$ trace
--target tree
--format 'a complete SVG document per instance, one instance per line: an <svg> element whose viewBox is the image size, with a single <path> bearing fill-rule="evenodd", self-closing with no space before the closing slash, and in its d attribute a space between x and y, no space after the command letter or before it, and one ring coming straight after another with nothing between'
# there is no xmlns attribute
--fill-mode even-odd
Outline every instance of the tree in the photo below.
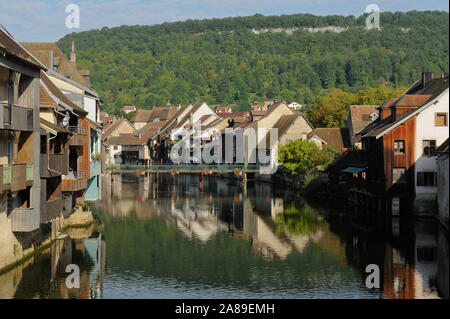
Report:
<svg viewBox="0 0 450 319"><path fill-rule="evenodd" d="M313 172L319 167L326 168L334 159L336 155L336 152L330 148L319 149L315 143L303 140L294 140L283 146L279 146L278 160L283 166L283 170L291 174L301 174Z"/></svg>

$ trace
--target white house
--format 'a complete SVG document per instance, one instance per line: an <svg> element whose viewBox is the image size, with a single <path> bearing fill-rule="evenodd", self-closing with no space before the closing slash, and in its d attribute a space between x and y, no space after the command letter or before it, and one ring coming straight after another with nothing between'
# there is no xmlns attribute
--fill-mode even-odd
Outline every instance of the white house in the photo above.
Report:
<svg viewBox="0 0 450 319"><path fill-rule="evenodd" d="M442 222L448 227L449 225L449 138L437 149L438 156L437 157L437 195L438 215Z"/></svg>
<svg viewBox="0 0 450 319"><path fill-rule="evenodd" d="M289 108L295 111L300 110L302 107L302 105L294 101L295 102L292 102L289 104L288 105Z"/></svg>
<svg viewBox="0 0 450 319"><path fill-rule="evenodd" d="M416 137L415 160L414 168L415 172L415 206L419 208L436 200L437 188L437 162L436 149L446 141L449 137L448 117L449 107L449 90L447 81L447 88L436 97L428 102L422 107L417 110L416 121Z"/></svg>

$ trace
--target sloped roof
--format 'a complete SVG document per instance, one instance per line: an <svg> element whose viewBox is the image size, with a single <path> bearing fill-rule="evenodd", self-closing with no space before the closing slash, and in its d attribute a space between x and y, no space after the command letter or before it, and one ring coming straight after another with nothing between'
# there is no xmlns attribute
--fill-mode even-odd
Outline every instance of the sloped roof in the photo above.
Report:
<svg viewBox="0 0 450 319"><path fill-rule="evenodd" d="M81 74L78 70L69 60L66 56L55 43L47 42L21 42L22 46L32 53L35 57L49 69L53 68L52 67L51 62L51 53L53 50L53 56L54 64L58 64L54 70L65 77L68 77L72 80L90 89L90 84Z"/></svg>
<svg viewBox="0 0 450 319"><path fill-rule="evenodd" d="M136 110L136 107L133 105L127 105L123 107L123 110L126 111L131 111Z"/></svg>
<svg viewBox="0 0 450 319"><path fill-rule="evenodd" d="M325 141L327 145L333 148L337 151L341 152L343 148L349 147L351 144L348 137L348 128L316 128L311 132L307 134L308 140L315 136L316 136Z"/></svg>
<svg viewBox="0 0 450 319"><path fill-rule="evenodd" d="M68 130L66 130L63 126L59 126L52 123L42 118L40 118L40 123L58 132L59 133L64 133L72 135L72 132Z"/></svg>
<svg viewBox="0 0 450 319"><path fill-rule="evenodd" d="M64 93L62 93L60 89L56 87L56 85L50 80L45 72L41 70L40 75L41 82L41 86L42 88L46 87L47 88L49 93L71 108L76 112L85 115L89 113L85 111L85 110L74 103L68 99ZM50 101L46 97L43 102L50 103Z"/></svg>
<svg viewBox="0 0 450 319"><path fill-rule="evenodd" d="M219 117L224 118L238 118L248 117L250 116L249 112L234 112L230 113L216 113Z"/></svg>
<svg viewBox="0 0 450 319"><path fill-rule="evenodd" d="M25 48L14 39L4 27L0 25L0 51L2 51L13 56L33 65L40 68L44 68L40 61L34 56Z"/></svg>
<svg viewBox="0 0 450 319"><path fill-rule="evenodd" d="M373 122L370 116L373 113L377 111L378 105L351 105L350 108L350 119L352 123L353 129L355 135L358 133L368 125Z"/></svg>
<svg viewBox="0 0 450 319"><path fill-rule="evenodd" d="M431 96L432 95L412 95L406 94L399 98L395 104L395 106L400 107L418 107L424 104Z"/></svg>
<svg viewBox="0 0 450 319"><path fill-rule="evenodd" d="M110 125L106 127L103 131L102 135L102 139L105 139L109 137L115 129L117 129L122 123L127 122L134 130L134 126L126 119L121 119L117 120Z"/></svg>
<svg viewBox="0 0 450 319"><path fill-rule="evenodd" d="M428 86L424 88L420 88L416 90L411 89L406 93L410 94L412 92L424 93L422 92L432 93L430 97L425 99L424 97L412 100L416 102L416 106L422 100L426 101L409 112L398 116L394 122L391 117L386 118L382 120L376 121L376 124L365 130L365 135L362 137L373 137L377 138L377 139L408 120L412 117L421 112L428 107L442 94L449 89L448 77L444 77L446 78L441 78L432 80ZM417 94L420 96L423 94Z"/></svg>
<svg viewBox="0 0 450 319"><path fill-rule="evenodd" d="M142 109L136 110L136 112L133 116L131 120L133 122L153 122L153 121L158 118L161 122L167 120L174 115L177 111L176 107L169 107L167 110L166 107L154 107L153 109L149 110L144 110Z"/></svg>
<svg viewBox="0 0 450 319"><path fill-rule="evenodd" d="M446 141L445 141L436 149L437 153L447 153L448 155L449 151L449 138L447 138Z"/></svg>

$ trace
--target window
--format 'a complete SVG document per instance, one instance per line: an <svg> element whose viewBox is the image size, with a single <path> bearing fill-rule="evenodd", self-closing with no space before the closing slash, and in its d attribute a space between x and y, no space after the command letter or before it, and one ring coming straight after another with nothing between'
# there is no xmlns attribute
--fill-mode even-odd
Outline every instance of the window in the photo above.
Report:
<svg viewBox="0 0 450 319"><path fill-rule="evenodd" d="M113 149L116 150L118 150L118 146L116 145L114 145Z"/></svg>
<svg viewBox="0 0 450 319"><path fill-rule="evenodd" d="M437 173L435 172L417 172L417 186L436 186L437 184Z"/></svg>
<svg viewBox="0 0 450 319"><path fill-rule="evenodd" d="M436 150L436 140L423 140L423 155L434 155Z"/></svg>
<svg viewBox="0 0 450 319"><path fill-rule="evenodd" d="M398 140L394 141L394 154L405 154L405 141L403 140Z"/></svg>
<svg viewBox="0 0 450 319"><path fill-rule="evenodd" d="M392 174L393 184L398 183L404 183L406 182L405 177L405 168L393 168Z"/></svg>
<svg viewBox="0 0 450 319"><path fill-rule="evenodd" d="M447 126L448 124L448 114L446 113L436 113L435 116L435 126Z"/></svg>

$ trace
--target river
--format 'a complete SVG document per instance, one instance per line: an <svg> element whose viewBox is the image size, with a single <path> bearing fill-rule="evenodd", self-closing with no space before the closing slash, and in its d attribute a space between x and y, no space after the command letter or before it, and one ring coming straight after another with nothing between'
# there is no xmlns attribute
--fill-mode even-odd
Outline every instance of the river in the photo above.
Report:
<svg viewBox="0 0 450 319"><path fill-rule="evenodd" d="M142 177L119 175L112 184L106 178L103 182L102 201L91 206L96 222L88 229L72 229L65 240L60 240L41 254L0 276L0 298L443 298L448 298L448 235L436 221L428 219L380 220L373 213L334 208L325 201L318 203L308 202L296 193L273 185L249 183L243 192L235 180L211 177L205 179L203 185L198 177L162 175L158 183L148 183ZM368 264L376 264L380 270L380 288L367 288L365 282L368 275L365 271ZM79 288L69 289L66 284L66 266L73 263L80 268Z"/></svg>

